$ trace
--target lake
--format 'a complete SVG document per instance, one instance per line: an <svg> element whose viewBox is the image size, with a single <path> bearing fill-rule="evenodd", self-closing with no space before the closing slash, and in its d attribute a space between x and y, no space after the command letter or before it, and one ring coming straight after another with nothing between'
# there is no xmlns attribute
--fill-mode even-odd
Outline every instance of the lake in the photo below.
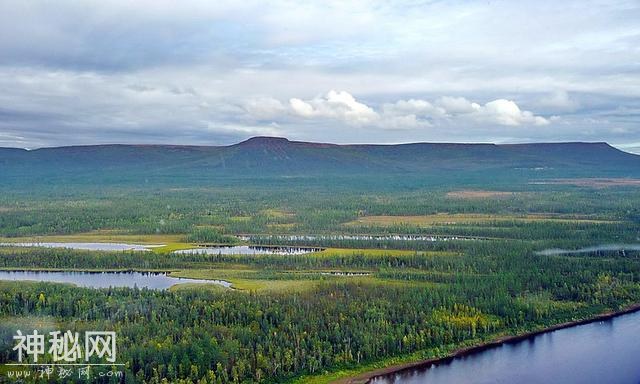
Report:
<svg viewBox="0 0 640 384"><path fill-rule="evenodd" d="M431 242L461 240L480 240L480 237L462 236L423 235L401 235L397 234L395 235L238 235L238 239L245 241L262 241L266 240L273 241L320 241L324 240L339 241L349 241L353 240L362 241L406 241Z"/></svg>
<svg viewBox="0 0 640 384"><path fill-rule="evenodd" d="M461 357L426 368L423 367L372 379L371 384L428 384L473 383L477 384L504 383L530 384L537 383L589 384L612 383L640 383L640 312L635 312L607 320L576 326L538 335L524 340L506 344Z"/></svg>
<svg viewBox="0 0 640 384"><path fill-rule="evenodd" d="M40 281L45 282L68 283L74 284L81 287L98 288L119 287L132 287L155 289L166 289L174 285L187 283L210 284L220 285L228 288L232 284L226 281L180 278L168 276L167 273L143 272L88 272L54 271L0 271L0 280L21 281Z"/></svg>
<svg viewBox="0 0 640 384"><path fill-rule="evenodd" d="M595 246L582 248L573 250L559 249L556 248L548 249L536 252L536 254L541 255L550 256L554 255L575 254L595 253L602 252L616 252L623 253L627 251L640 251L640 244L606 244Z"/></svg>
<svg viewBox="0 0 640 384"><path fill-rule="evenodd" d="M145 245L137 244L115 243L103 243L81 242L22 242L10 243L4 242L6 243L0 243L0 246L9 247L33 247L56 248L63 248L80 250L103 251L150 251L151 248L164 246L162 244L158 245Z"/></svg>
<svg viewBox="0 0 640 384"><path fill-rule="evenodd" d="M349 272L333 271L331 272L320 272L321 275L334 276L359 277L368 276L372 275L370 274L372 273L364 272Z"/></svg>
<svg viewBox="0 0 640 384"><path fill-rule="evenodd" d="M211 246L209 247L202 247L175 251L176 254L201 254L248 255L299 255L309 253L322 251L322 248L302 247L295 247L285 246L281 247L263 246Z"/></svg>

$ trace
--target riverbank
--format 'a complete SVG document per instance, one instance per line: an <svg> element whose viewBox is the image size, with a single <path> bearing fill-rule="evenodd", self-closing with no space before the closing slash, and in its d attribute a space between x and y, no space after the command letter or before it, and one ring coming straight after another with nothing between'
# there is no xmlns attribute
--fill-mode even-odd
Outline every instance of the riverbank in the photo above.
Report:
<svg viewBox="0 0 640 384"><path fill-rule="evenodd" d="M552 332L558 330L604 320L638 311L640 311L640 303L636 303L621 310L605 312L595 316L579 320L561 323L556 325L538 330L515 335L499 337L491 341L472 346L459 348L446 356L393 365L383 368L373 370L361 373L354 376L342 378L331 382L333 384L366 384L375 377L382 376L407 370L420 367L426 367L451 360L455 358L477 353L503 344L516 342L542 334Z"/></svg>

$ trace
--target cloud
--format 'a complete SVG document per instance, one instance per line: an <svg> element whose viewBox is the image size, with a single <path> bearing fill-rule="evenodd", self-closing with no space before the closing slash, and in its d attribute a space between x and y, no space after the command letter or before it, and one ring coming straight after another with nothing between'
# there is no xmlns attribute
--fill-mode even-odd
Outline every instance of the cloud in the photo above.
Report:
<svg viewBox="0 0 640 384"><path fill-rule="evenodd" d="M455 97L445 96L438 99L436 103L450 113L456 114L463 113L471 113L479 111L481 108L480 104L470 102L470 101L463 97Z"/></svg>
<svg viewBox="0 0 640 384"><path fill-rule="evenodd" d="M315 113L314 109L312 105L300 99L296 98L292 98L289 102L293 113L305 118L309 118L313 117Z"/></svg>
<svg viewBox="0 0 640 384"><path fill-rule="evenodd" d="M453 120L462 123L486 123L507 126L534 125L547 125L550 121L544 117L535 115L531 111L521 110L514 101L503 99L497 99L482 105L468 100L462 97L440 97L435 104L423 99L416 99L400 100L390 103L384 103L379 111L359 101L352 95L345 91L338 92L331 90L327 94L307 101L295 97L289 100L290 111L292 115L309 120L318 119L333 119L352 125L368 125L373 127L393 129L405 129L431 126L444 120Z"/></svg>
<svg viewBox="0 0 640 384"><path fill-rule="evenodd" d="M362 124L373 123L379 119L379 115L370 107L358 101L348 92L331 90L326 95L320 96L306 102L297 98L293 98L289 100L290 105L293 113L304 118L310 118L335 119L343 121L349 124Z"/></svg>
<svg viewBox="0 0 640 384"><path fill-rule="evenodd" d="M218 144L232 142L248 135L275 132L295 139L337 142L453 141L512 141L603 140L617 143L636 142L640 134L640 63L639 2L630 0L553 2L525 0L518 2L313 1L293 3L287 0L234 2L193 0L85 1L62 0L54 2L0 1L0 121L0 145L27 146L109 142Z"/></svg>
<svg viewBox="0 0 640 384"><path fill-rule="evenodd" d="M535 116L531 111L522 111L515 102L504 99L498 99L487 103L478 110L473 112L471 116L475 116L481 119L486 119L490 122L495 122L502 125L511 126L517 126L526 124L533 125L548 125L550 121L540 116Z"/></svg>
<svg viewBox="0 0 640 384"><path fill-rule="evenodd" d="M382 106L385 115L391 115L414 114L419 116L436 117L446 116L446 110L441 107L435 106L431 103L425 100L417 99L410 99L408 100L400 100L393 103L387 103Z"/></svg>
<svg viewBox="0 0 640 384"><path fill-rule="evenodd" d="M245 110L253 117L259 120L266 120L275 118L286 112L286 107L277 99L270 97L260 97L258 98L253 98L246 102L244 106Z"/></svg>
<svg viewBox="0 0 640 384"><path fill-rule="evenodd" d="M580 103L571 97L567 91L559 90L561 91L556 91L542 98L537 104L542 107L546 107L550 109L555 111L570 112L574 111L580 107Z"/></svg>

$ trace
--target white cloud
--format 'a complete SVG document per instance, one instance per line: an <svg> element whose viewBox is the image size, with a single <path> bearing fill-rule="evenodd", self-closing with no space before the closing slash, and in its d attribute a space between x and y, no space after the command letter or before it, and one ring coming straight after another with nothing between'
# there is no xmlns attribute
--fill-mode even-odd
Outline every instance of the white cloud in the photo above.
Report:
<svg viewBox="0 0 640 384"><path fill-rule="evenodd" d="M0 122L1 145L27 146L105 142L230 143L254 132L268 135L275 121L283 135L302 140L391 142L425 140L491 141L497 138L513 141L600 140L622 143L639 138L640 74L636 65L640 60L638 25L640 3L634 0L584 1L579 0L502 2L328 1L293 2L286 0L237 2L192 0L177 2L162 0L83 2L63 0L55 2L0 2ZM345 91L325 93L328 87Z"/></svg>
<svg viewBox="0 0 640 384"><path fill-rule="evenodd" d="M385 115L391 115L414 114L419 116L434 117L446 116L446 111L444 108L435 106L431 103L425 100L417 99L410 99L408 100L400 100L394 103L385 103L382 108Z"/></svg>
<svg viewBox="0 0 640 384"><path fill-rule="evenodd" d="M515 102L504 99L498 99L487 103L477 111L473 112L471 115L480 119L481 120L485 119L489 122L493 122L507 126L532 125L546 125L550 122L542 116L535 116L532 112L521 110Z"/></svg>
<svg viewBox="0 0 640 384"><path fill-rule="evenodd" d="M580 103L572 98L567 91L559 90L561 91L556 91L542 98L537 104L543 107L547 107L552 109L555 111L572 112L579 108Z"/></svg>
<svg viewBox="0 0 640 384"><path fill-rule="evenodd" d="M359 102L348 92L331 90L326 95L317 97L307 102L296 98L290 99L290 104L293 113L304 118L327 118L341 120L349 124L364 124L373 123L379 119L379 115L371 107Z"/></svg>
<svg viewBox="0 0 640 384"><path fill-rule="evenodd" d="M463 97L455 97L445 96L438 99L436 103L450 113L456 114L461 113L470 113L479 111L482 108L479 104L471 102Z"/></svg>
<svg viewBox="0 0 640 384"><path fill-rule="evenodd" d="M246 102L244 106L245 110L253 117L260 120L266 120L276 118L286 112L286 107L277 99L270 97L261 97L259 98L253 98Z"/></svg>
<svg viewBox="0 0 640 384"><path fill-rule="evenodd" d="M473 121L497 124L505 126L536 125L547 125L551 121L541 116L536 116L531 111L522 110L514 101L503 99L498 99L488 102L483 105L470 101L463 97L455 97L445 96L438 99L436 103L447 111L448 114L452 116L464 117Z"/></svg>
<svg viewBox="0 0 640 384"><path fill-rule="evenodd" d="M497 99L482 105L468 100L462 97L442 97L437 100L435 105L427 100L418 99L400 100L382 105L379 112L367 105L356 100L354 96L345 91L336 92L332 90L325 95L307 101L297 98L289 99L291 114L306 119L329 119L338 120L351 125L368 125L374 127L392 129L405 129L431 126L435 123L445 120L451 121L495 124L505 126L538 125L547 125L550 121L542 116L538 116L527 110L522 110L514 101L503 99Z"/></svg>
<svg viewBox="0 0 640 384"><path fill-rule="evenodd" d="M289 102L293 112L298 115L302 117L309 118L313 116L315 112L313 106L307 103L300 99L296 98L292 98Z"/></svg>

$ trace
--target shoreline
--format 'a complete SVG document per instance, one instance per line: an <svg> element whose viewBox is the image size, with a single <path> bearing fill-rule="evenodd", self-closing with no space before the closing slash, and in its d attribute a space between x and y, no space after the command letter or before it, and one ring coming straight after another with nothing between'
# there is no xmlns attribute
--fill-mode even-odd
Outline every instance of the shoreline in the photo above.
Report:
<svg viewBox="0 0 640 384"><path fill-rule="evenodd" d="M618 311L612 311L606 312L587 318L580 320L566 322L535 331L527 332L519 335L501 336L496 339L473 346L458 348L446 356L437 358L433 358L411 362L392 365L390 366L369 371L352 376L332 381L331 384L367 384L373 379L380 376L396 373L419 367L426 367L434 365L457 358L480 352L504 344L521 341L535 336L563 329L605 320L635 312L640 311L640 303L636 303Z"/></svg>

